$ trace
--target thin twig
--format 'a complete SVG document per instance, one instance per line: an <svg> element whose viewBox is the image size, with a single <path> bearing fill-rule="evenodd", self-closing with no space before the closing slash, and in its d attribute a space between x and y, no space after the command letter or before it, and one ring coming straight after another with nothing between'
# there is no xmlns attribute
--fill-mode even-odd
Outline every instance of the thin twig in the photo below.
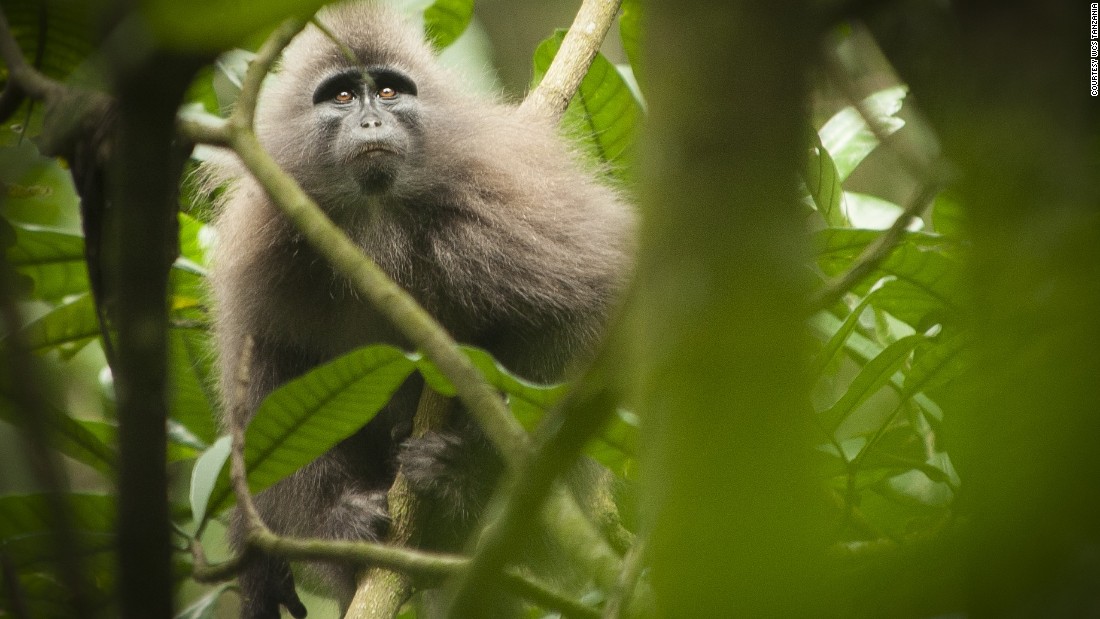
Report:
<svg viewBox="0 0 1100 619"><path fill-rule="evenodd" d="M263 81L271 70L285 48L290 42L306 25L306 21L298 19L290 19L283 22L265 41L251 62L242 81L242 85L230 123L252 131L256 107Z"/></svg>
<svg viewBox="0 0 1100 619"><path fill-rule="evenodd" d="M239 410L230 415L231 449L230 456L230 478L239 508L243 511L246 522L246 529L248 536L261 532L270 532L263 521L252 499L250 490L248 486L244 452L245 420L247 416L244 411ZM248 400L247 395L255 340L250 336L245 339L237 367L237 373L235 385L238 392L235 399L238 407L243 407Z"/></svg>
<svg viewBox="0 0 1100 619"><path fill-rule="evenodd" d="M924 185L918 190L891 227L869 244L845 273L828 281L812 295L809 304L812 312L827 309L840 300L848 291L876 269L893 251L901 241L911 221L920 215L941 188L941 184L935 180Z"/></svg>
<svg viewBox="0 0 1100 619"><path fill-rule="evenodd" d="M521 111L557 122L564 113L595 57L620 8L621 0L584 0L571 27L565 36L558 52L540 83L529 94L520 106Z"/></svg>

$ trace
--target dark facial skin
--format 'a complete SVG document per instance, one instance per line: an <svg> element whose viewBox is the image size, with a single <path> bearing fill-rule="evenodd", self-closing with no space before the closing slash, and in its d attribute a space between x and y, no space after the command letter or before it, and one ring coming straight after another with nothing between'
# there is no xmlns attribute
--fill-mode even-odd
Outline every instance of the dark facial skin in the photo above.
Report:
<svg viewBox="0 0 1100 619"><path fill-rule="evenodd" d="M332 141L330 146L333 157L354 175L365 193L378 193L388 189L410 151L416 148L420 130L419 107L416 84L400 70L383 67L371 67L364 70L343 70L326 77L315 90L313 100L315 117L323 137Z"/></svg>

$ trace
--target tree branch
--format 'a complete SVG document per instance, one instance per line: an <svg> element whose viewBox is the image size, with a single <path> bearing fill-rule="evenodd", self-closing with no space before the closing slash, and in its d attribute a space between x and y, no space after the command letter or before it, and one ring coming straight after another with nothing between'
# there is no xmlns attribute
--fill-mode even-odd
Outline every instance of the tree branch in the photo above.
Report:
<svg viewBox="0 0 1100 619"><path fill-rule="evenodd" d="M557 122L564 113L595 57L619 10L622 0L584 0L554 59L540 83L528 95L520 106L521 111Z"/></svg>
<svg viewBox="0 0 1100 619"><path fill-rule="evenodd" d="M33 98L43 100L63 94L66 89L63 85L45 76L33 68L27 63L17 42L12 34L10 27L4 14L0 10L0 56L8 66L9 72L9 80L17 85L22 93Z"/></svg>
<svg viewBox="0 0 1100 619"><path fill-rule="evenodd" d="M356 593L345 615L345 619L387 619L396 616L401 606L412 593L412 579L408 574L378 566L371 566L360 575ZM387 541L390 546L415 547L421 538L418 525L422 520L423 506L411 489L403 471L399 470L393 484L388 492L389 511L392 525ZM452 400L441 395L425 384L414 420L413 437L418 439L433 429L442 428L450 415Z"/></svg>

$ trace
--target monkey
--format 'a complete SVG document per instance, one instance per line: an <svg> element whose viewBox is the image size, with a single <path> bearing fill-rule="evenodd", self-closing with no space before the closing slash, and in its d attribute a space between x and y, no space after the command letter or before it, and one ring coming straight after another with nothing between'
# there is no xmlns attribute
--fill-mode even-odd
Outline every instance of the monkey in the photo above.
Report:
<svg viewBox="0 0 1100 619"><path fill-rule="evenodd" d="M630 275L635 216L624 193L584 160L552 121L533 117L496 97L472 92L461 77L442 66L419 28L393 10L362 1L326 7L317 15L332 37L310 24L291 43L260 94L255 129L263 147L321 208L386 274L405 289L460 342L483 348L517 376L544 383L562 380L568 368L590 359ZM223 187L214 224L218 238L210 271L224 416L243 415L246 423L266 396L282 384L360 346L382 343L410 349L410 343L311 248L238 162L215 159L204 165L208 182ZM381 540L388 524L386 495L400 466L429 515L423 548L456 551L474 529L502 468L501 459L465 411L457 410L444 430L413 439L410 428L424 380L414 374L367 425L327 453L255 497L264 522L277 534L343 540ZM275 619L284 605L295 618L306 615L286 560L252 551L239 577L244 619ZM322 586L346 609L355 590L355 572L349 565L311 565ZM243 395L234 379L247 340L254 344ZM240 516L233 516L230 538L239 547L244 533Z"/></svg>

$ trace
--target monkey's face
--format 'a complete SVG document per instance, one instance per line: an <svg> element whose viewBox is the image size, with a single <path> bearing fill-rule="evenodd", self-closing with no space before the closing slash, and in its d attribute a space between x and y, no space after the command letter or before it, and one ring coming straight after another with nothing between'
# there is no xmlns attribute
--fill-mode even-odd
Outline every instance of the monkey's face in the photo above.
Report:
<svg viewBox="0 0 1100 619"><path fill-rule="evenodd" d="M393 67L375 67L343 69L324 77L313 92L313 112L329 165L335 166L330 172L342 180L354 181L359 191L371 194L386 191L393 183L407 162L419 139L421 125L416 83L407 75ZM330 187L338 191L344 188Z"/></svg>

